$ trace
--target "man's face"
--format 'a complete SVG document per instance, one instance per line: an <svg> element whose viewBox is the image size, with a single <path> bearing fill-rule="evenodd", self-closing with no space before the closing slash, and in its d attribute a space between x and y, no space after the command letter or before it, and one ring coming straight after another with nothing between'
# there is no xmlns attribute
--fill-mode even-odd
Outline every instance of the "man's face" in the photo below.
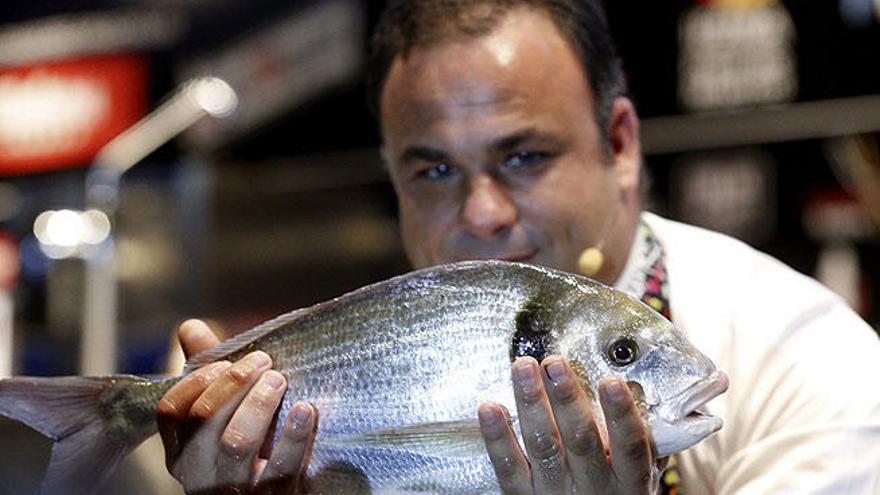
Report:
<svg viewBox="0 0 880 495"><path fill-rule="evenodd" d="M405 251L415 268L468 259L500 259L522 261L575 272L580 251L599 242L611 221L619 224L627 189L635 187L631 178L621 181L618 152L603 153L588 81L576 55L548 17L535 11L521 9L510 12L492 32L482 37L462 37L412 51L406 59L398 57L392 65L382 96L381 112L384 140L383 151L399 201L400 222ZM611 226L606 246L622 253L612 253L614 270L619 271L625 262L631 236L616 234ZM599 278L612 283L616 273L600 273Z"/></svg>

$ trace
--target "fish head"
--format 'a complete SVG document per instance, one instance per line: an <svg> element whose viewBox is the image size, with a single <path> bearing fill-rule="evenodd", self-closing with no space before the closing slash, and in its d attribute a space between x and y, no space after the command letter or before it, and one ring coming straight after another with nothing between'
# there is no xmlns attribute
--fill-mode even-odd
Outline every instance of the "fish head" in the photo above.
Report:
<svg viewBox="0 0 880 495"><path fill-rule="evenodd" d="M626 381L652 433L657 455L666 456L690 447L721 428L722 420L701 410L705 403L727 390L728 378L711 360L694 347L672 323L643 303L612 289L607 289L612 291L605 302L597 306L593 299L591 308L572 318L567 329L559 336L557 352L575 363L575 369L582 369L581 378L591 390L598 390L599 382L608 376L618 376Z"/></svg>

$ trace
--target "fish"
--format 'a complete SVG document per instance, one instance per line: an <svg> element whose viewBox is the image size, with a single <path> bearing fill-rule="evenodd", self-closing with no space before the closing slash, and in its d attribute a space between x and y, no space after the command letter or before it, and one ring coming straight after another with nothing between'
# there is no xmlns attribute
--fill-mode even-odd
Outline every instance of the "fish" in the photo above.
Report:
<svg viewBox="0 0 880 495"><path fill-rule="evenodd" d="M156 431L156 407L162 395L189 372L219 360L236 360L257 349L268 353L289 383L277 416L276 433L296 400L308 400L320 411L319 425L306 475L312 493L416 493L471 494L496 493L500 490L481 437L476 413L479 405L490 400L515 411L510 365L517 357L559 355L569 360L596 412L601 409L596 393L600 380L612 375L624 378L636 395L638 405L651 430L657 456L666 456L690 447L722 428L722 419L702 412L704 404L727 389L727 377L669 321L639 300L589 278L544 267L505 261L465 261L414 271L349 292L337 298L279 316L189 359L181 376L156 379L126 375L98 377L14 377L0 381L0 413L30 426L55 441L42 493L78 494L93 491L131 450ZM518 420L511 418L520 437Z"/></svg>

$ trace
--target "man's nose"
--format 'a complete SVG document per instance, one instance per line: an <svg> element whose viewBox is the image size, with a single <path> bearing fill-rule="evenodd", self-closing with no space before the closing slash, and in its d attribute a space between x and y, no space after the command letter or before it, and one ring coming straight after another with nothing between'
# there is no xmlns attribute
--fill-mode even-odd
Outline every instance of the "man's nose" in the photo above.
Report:
<svg viewBox="0 0 880 495"><path fill-rule="evenodd" d="M487 176L477 176L469 180L462 212L462 221L466 231L478 238L488 238L495 235L514 224L517 218L517 210L506 190L491 177Z"/></svg>

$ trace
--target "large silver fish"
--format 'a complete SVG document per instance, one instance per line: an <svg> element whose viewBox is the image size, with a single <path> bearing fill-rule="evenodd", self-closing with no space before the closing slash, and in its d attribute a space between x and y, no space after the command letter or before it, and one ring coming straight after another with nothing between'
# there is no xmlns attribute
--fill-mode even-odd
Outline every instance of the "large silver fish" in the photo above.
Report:
<svg viewBox="0 0 880 495"><path fill-rule="evenodd" d="M696 412L697 408L726 389L727 377L687 341L671 323L645 305L609 287L583 277L525 264L486 261L451 264L417 271L359 289L335 299L280 316L191 359L188 370L222 359L235 360L258 348L268 353L289 384L277 419L280 425L296 399L310 400L320 412L320 423L308 473L313 492L406 493L494 493L499 490L479 432L476 414L479 403L493 400L515 411L509 364L516 356L559 354L570 360L592 398L600 380L610 375L622 376L638 392L660 456L690 447L721 427L721 419ZM130 450L156 431L155 409L159 399L180 377L157 381L119 374L111 377L15 378L0 381L0 413L23 422L56 441L43 489L45 493L79 493L92 490Z"/></svg>

